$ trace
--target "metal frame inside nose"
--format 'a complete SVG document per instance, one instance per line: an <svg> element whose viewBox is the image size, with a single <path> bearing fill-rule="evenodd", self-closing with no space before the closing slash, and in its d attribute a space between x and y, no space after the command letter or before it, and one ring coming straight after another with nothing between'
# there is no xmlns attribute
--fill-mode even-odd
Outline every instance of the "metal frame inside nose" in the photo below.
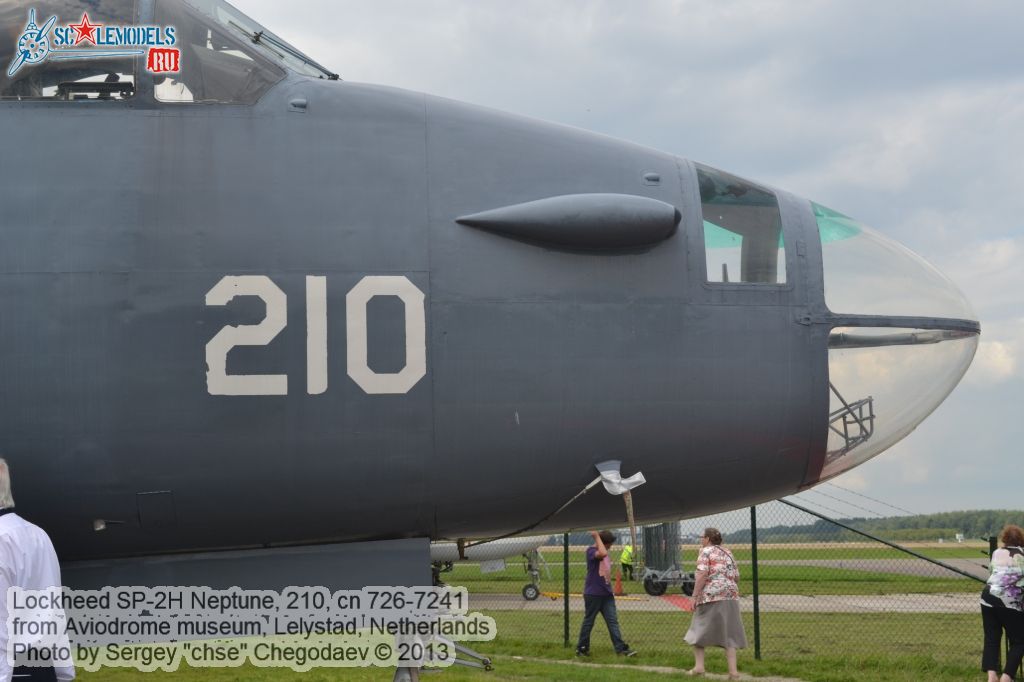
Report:
<svg viewBox="0 0 1024 682"><path fill-rule="evenodd" d="M828 350L866 349L893 346L914 346L952 341L974 337L980 334L980 323L975 320L936 317L836 314L830 313L806 316L798 320L801 324L828 324L831 330L828 336ZM828 431L839 438L841 445L831 450L826 447L817 476L805 479L804 486L813 485L820 480L825 469L874 437L876 424L875 398L871 395L852 401L847 400L830 378L828 385L831 392L839 402L839 406L828 414ZM878 328L895 330L890 333L857 333L856 328ZM858 462L854 463L828 475L829 477L843 472ZM853 328L852 332L834 330L835 328ZM878 453L869 453L865 459Z"/></svg>

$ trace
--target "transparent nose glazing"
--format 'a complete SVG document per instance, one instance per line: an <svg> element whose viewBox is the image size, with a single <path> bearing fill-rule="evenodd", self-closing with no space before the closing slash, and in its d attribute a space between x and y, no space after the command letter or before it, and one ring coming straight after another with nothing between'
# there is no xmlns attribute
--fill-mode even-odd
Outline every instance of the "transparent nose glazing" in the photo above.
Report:
<svg viewBox="0 0 1024 682"><path fill-rule="evenodd" d="M931 264L896 242L839 213L812 203L822 243L826 306L836 315L859 315L936 318L929 329L887 326L847 326L833 328L829 340L829 386L830 403L827 452L819 480L826 480L859 465L904 438L948 396L969 367L978 345L978 333L963 330L961 321L977 319L973 310L958 288ZM942 329L944 319L949 321L949 329Z"/></svg>

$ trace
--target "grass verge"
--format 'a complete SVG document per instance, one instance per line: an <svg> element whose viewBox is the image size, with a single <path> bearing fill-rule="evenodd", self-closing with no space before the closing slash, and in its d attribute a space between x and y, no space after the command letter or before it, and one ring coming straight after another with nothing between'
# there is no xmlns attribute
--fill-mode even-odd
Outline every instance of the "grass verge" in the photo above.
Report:
<svg viewBox="0 0 1024 682"><path fill-rule="evenodd" d="M782 676L814 682L908 682L925 679L935 682L962 682L977 677L981 634L978 616L966 614L826 614L780 613L763 615L763 660L754 660L752 647L740 652L740 670L755 676ZM620 613L624 636L641 654L628 660L614 655L600 620L593 634L591 663L627 665L636 669L598 669L514 658L573 660L573 648L564 648L562 614L495 611L488 613L497 620L498 634L496 641L471 644L471 648L494 658L496 670L490 673L454 668L441 673L436 679L450 681L575 680L591 682L671 679L643 669L643 666L667 666L682 670L693 665L691 649L681 640L690 622L690 614ZM128 670L106 669L94 674L80 673L80 679L87 682L161 679L270 682L298 679L308 682L347 680L355 682L388 682L393 672L385 669L322 669L299 674L286 669L264 669L247 666L227 669L181 669L175 673L140 673ZM707 668L711 672L725 672L725 661L721 650L708 650ZM570 636L575 639L581 614L573 613ZM750 616L745 617L748 637L753 640Z"/></svg>

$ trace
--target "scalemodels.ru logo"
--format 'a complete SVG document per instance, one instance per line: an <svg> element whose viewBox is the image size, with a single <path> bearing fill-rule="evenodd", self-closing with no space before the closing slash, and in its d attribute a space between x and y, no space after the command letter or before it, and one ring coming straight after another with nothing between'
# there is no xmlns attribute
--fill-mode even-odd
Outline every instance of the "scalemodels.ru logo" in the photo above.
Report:
<svg viewBox="0 0 1024 682"><path fill-rule="evenodd" d="M8 76L13 76L24 66L35 66L48 60L83 60L147 55L147 70L154 73L175 72L180 71L180 51L176 46L176 31L174 26L149 26L93 24L85 12L78 24L57 25L58 16L51 16L41 27L36 24L36 9L31 9L26 27L18 40L15 56L8 70Z"/></svg>

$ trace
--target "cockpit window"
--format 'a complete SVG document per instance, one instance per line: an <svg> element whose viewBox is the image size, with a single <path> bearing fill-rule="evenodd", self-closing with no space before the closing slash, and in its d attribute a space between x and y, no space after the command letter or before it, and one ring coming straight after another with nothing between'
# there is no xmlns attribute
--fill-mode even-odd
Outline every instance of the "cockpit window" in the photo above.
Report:
<svg viewBox="0 0 1024 682"><path fill-rule="evenodd" d="M704 243L706 253L707 281L721 283L781 284L786 282L785 253L780 210L776 196L771 192L735 176L698 164L697 171L702 207Z"/></svg>
<svg viewBox="0 0 1024 682"><path fill-rule="evenodd" d="M332 73L228 3L223 0L185 0L193 7L212 19L228 33L256 46L263 55L292 70L304 75L321 78L338 79L337 75Z"/></svg>
<svg viewBox="0 0 1024 682"><path fill-rule="evenodd" d="M135 95L136 66L147 50L136 45L128 45L136 36L126 34L126 27L137 25L136 0L97 0L89 2L66 0L42 0L28 4L11 0L0 0L0 67L0 99L81 101L86 100L115 101L129 98Z"/></svg>
<svg viewBox="0 0 1024 682"><path fill-rule="evenodd" d="M273 85L284 77L284 71L259 52L255 45L228 31L205 15L180 2L157 2L155 20L158 25L173 25L176 30L176 43L180 51L180 67L176 73L156 73L154 91L157 99L165 102L253 104Z"/></svg>

